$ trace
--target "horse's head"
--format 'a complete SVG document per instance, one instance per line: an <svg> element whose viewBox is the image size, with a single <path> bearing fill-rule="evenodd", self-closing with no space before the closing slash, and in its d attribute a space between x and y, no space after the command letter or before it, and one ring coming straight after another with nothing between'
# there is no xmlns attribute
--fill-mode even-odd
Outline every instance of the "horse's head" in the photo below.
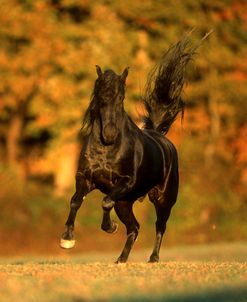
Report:
<svg viewBox="0 0 247 302"><path fill-rule="evenodd" d="M128 68L125 69L121 75L117 75L114 71L110 70L103 72L99 66L96 66L98 77L95 83L95 86L93 94L94 101L100 118L101 128L101 135L102 141L105 145L109 145L113 144L117 137L119 133L122 119L124 112L123 102L125 95L125 83L128 73Z"/></svg>

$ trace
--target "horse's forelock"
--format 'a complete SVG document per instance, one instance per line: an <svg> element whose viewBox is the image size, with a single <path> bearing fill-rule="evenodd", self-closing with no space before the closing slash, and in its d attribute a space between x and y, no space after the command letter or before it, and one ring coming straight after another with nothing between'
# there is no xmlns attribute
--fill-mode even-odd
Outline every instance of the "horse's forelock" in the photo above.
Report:
<svg viewBox="0 0 247 302"><path fill-rule="evenodd" d="M85 113L83 121L83 125L82 128L84 128L88 130L91 126L97 113L97 111L100 106L100 99L101 99L105 96L106 98L110 98L114 97L118 89L123 91L125 85L123 81L121 80L121 76L117 75L113 70L109 69L97 78L93 92L91 96L91 101L88 108Z"/></svg>
<svg viewBox="0 0 247 302"><path fill-rule="evenodd" d="M99 78L98 78L96 82L94 94L96 95L99 93L104 95L108 95L110 96L116 92L116 89L119 89L121 86L122 84L121 77L114 72L113 70L109 69L104 72L104 74Z"/></svg>

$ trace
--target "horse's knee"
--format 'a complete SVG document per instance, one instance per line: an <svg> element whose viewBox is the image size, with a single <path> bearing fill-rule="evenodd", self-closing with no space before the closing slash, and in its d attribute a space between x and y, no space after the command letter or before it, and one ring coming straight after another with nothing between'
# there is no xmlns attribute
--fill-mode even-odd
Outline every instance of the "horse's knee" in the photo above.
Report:
<svg viewBox="0 0 247 302"><path fill-rule="evenodd" d="M80 196L77 194L76 194L72 197L71 201L71 205L70 203L71 208L76 209L74 210L78 210L80 207L82 203L85 198L85 196Z"/></svg>

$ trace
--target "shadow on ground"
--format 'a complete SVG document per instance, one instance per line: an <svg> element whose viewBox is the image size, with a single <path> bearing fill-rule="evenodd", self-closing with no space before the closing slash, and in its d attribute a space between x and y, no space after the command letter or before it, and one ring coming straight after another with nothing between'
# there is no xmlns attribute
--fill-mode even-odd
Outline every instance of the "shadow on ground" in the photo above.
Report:
<svg viewBox="0 0 247 302"><path fill-rule="evenodd" d="M106 301L116 301L120 302L124 301L133 302L188 302L217 302L221 301L228 302L247 302L247 288L243 287L238 287L236 288L216 290L210 290L197 293L189 294L169 295L165 295L141 296L143 295L133 297L129 296L116 296L111 298ZM78 298L74 298L71 302L85 302L88 300ZM104 299L99 299L98 302L104 302Z"/></svg>

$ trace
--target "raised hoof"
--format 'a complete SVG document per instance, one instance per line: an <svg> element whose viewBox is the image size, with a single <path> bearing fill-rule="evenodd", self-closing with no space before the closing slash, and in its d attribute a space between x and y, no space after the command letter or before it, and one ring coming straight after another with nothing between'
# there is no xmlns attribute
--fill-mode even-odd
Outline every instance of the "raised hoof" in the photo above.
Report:
<svg viewBox="0 0 247 302"><path fill-rule="evenodd" d="M114 221L112 221L112 224L110 228L105 228L104 226L100 227L103 228L101 229L108 233L111 234L117 233L118 229L118 224Z"/></svg>
<svg viewBox="0 0 247 302"><path fill-rule="evenodd" d="M60 242L60 247L64 249L70 249L74 247L75 245L75 240L71 240L61 239Z"/></svg>

